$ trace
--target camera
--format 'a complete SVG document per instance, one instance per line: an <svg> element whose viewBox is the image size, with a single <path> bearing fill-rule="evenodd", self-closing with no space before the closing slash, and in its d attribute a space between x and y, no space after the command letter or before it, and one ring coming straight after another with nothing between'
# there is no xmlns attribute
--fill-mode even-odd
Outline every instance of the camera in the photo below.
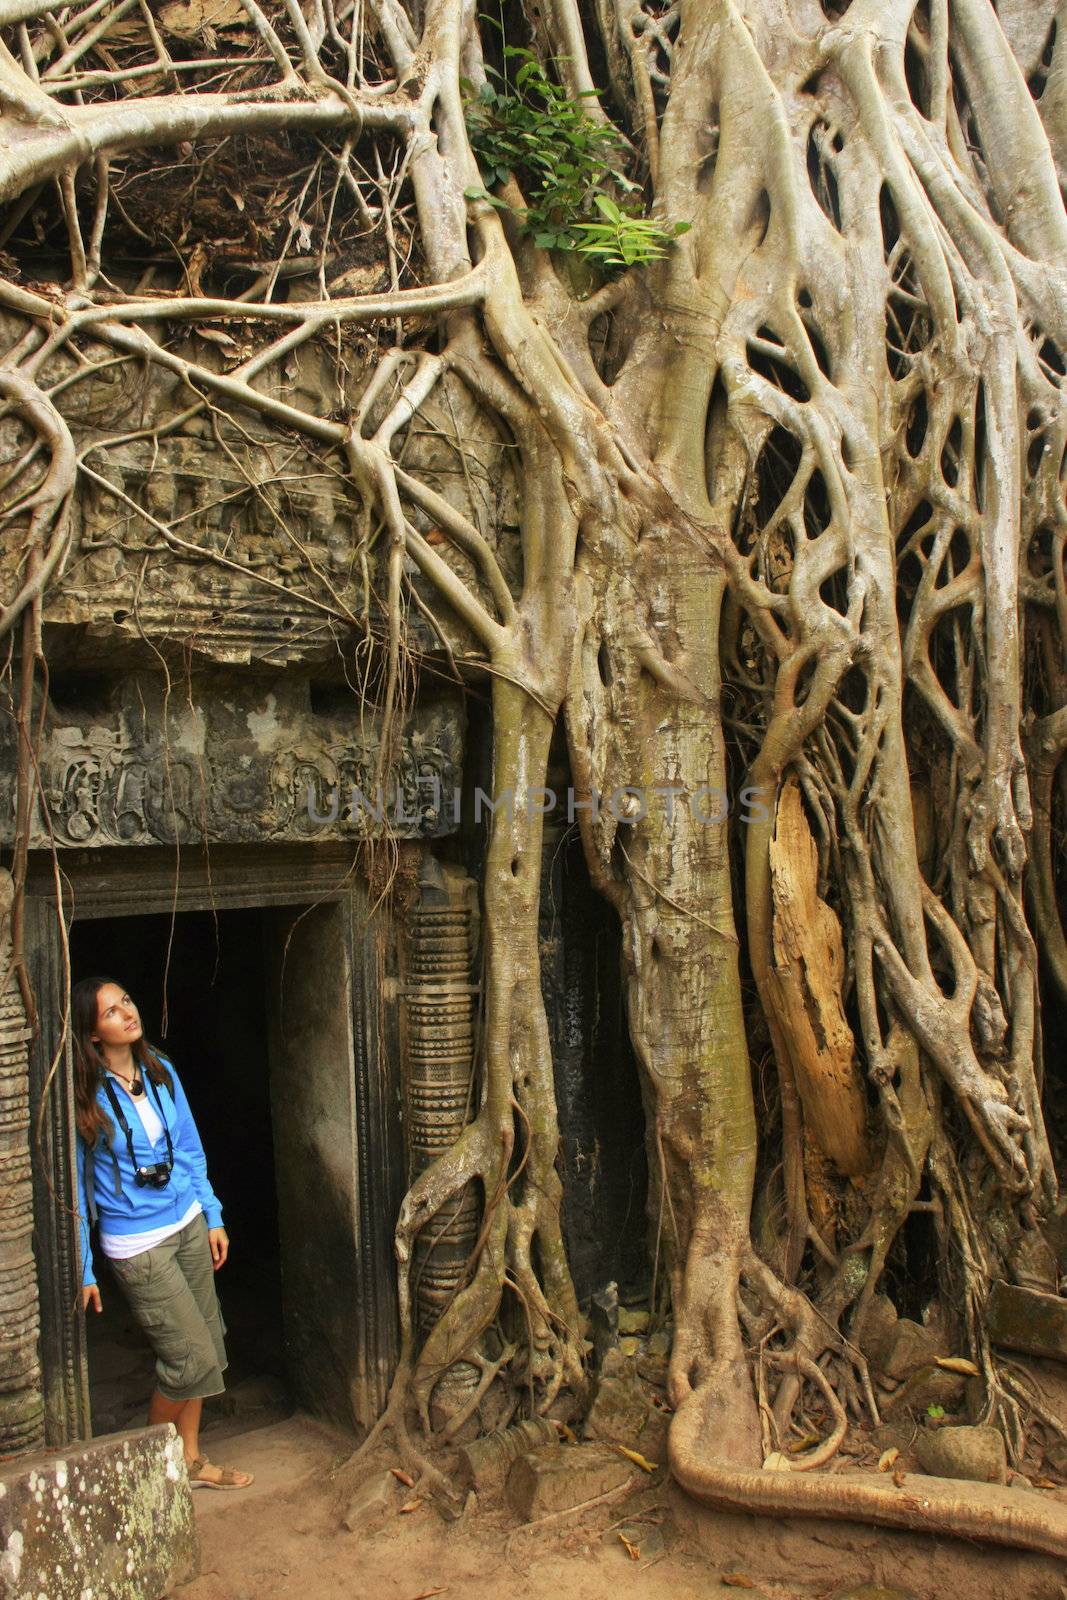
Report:
<svg viewBox="0 0 1067 1600"><path fill-rule="evenodd" d="M160 1162L147 1166L143 1166L137 1169L134 1176L135 1183L138 1187L145 1188L162 1189L168 1185L171 1173L171 1164L167 1162Z"/></svg>

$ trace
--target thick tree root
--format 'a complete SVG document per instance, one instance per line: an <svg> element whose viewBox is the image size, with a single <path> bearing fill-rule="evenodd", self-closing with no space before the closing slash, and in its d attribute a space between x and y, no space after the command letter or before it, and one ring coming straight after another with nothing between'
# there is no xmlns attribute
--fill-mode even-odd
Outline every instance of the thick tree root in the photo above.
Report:
<svg viewBox="0 0 1067 1600"><path fill-rule="evenodd" d="M764 1471L740 1471L707 1458L702 1440L703 1395L695 1392L674 1415L669 1436L669 1461L673 1477L692 1499L718 1510L778 1517L800 1516L864 1523L1032 1551L1067 1559L1067 1507L1032 1493L989 1484L969 1483L916 1475L898 1487L890 1481L861 1473L824 1476Z"/></svg>
<svg viewBox="0 0 1067 1600"><path fill-rule="evenodd" d="M394 1441L403 1467L418 1480L423 1489L429 1489L457 1505L462 1497L453 1483L414 1441L408 1425L408 1414L411 1402L411 1366L409 1358L404 1356L393 1379L385 1408L362 1442L335 1472L333 1476L351 1487L363 1476L364 1465L388 1437Z"/></svg>

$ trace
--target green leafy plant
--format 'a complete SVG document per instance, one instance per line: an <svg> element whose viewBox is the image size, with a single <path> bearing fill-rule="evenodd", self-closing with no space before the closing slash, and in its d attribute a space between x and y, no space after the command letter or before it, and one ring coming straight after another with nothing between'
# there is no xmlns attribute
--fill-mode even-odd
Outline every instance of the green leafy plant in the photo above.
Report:
<svg viewBox="0 0 1067 1600"><path fill-rule="evenodd" d="M581 97L573 98L548 75L533 52L510 45L504 49L505 71L476 90L467 82L467 128L486 187L467 189L467 197L481 199L516 216L537 247L583 254L610 271L663 258L671 241L690 227L685 221L665 224L641 215L641 188L622 172L627 146L614 128L600 125L587 115ZM517 211L491 190L505 185L513 174L521 184L526 200L525 210Z"/></svg>
<svg viewBox="0 0 1067 1600"><path fill-rule="evenodd" d="M927 1416L931 1419L936 1421L942 1419L946 1415L944 1407L938 1404L929 1404L927 1407Z"/></svg>

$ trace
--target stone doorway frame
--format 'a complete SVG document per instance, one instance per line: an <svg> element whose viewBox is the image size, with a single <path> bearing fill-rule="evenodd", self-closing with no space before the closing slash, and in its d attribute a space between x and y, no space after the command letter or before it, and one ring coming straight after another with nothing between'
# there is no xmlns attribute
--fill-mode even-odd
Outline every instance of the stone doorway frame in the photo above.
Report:
<svg viewBox="0 0 1067 1600"><path fill-rule="evenodd" d="M359 1379L352 1397L357 1420L368 1426L383 1409L398 1353L397 1296L392 1236L405 1181L399 1054L393 1008L385 1006L382 1027L380 978L392 965L390 924L381 912L371 920L365 879L354 850L344 845L265 845L213 846L208 859L199 851L144 847L65 851L59 855L66 922L107 918L337 904L351 985L356 1153L355 1189L360 1320L354 1331ZM53 859L35 851L26 893L26 950L41 1022L30 1060L31 1137L33 1149L35 1244L41 1312L41 1355L47 1444L55 1447L90 1435L84 1318L80 1310L74 1213L76 1174L70 1041L59 1036L66 980Z"/></svg>

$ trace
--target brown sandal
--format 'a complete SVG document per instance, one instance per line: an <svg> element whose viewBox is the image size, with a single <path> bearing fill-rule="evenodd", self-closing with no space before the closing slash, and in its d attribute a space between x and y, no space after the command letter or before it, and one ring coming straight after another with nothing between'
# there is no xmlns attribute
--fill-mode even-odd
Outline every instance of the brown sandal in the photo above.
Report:
<svg viewBox="0 0 1067 1600"><path fill-rule="evenodd" d="M204 1476L203 1468L215 1465L199 1457L187 1465L190 1489L233 1490L247 1488L254 1480L254 1475L230 1468L213 1467L219 1475L218 1479Z"/></svg>

